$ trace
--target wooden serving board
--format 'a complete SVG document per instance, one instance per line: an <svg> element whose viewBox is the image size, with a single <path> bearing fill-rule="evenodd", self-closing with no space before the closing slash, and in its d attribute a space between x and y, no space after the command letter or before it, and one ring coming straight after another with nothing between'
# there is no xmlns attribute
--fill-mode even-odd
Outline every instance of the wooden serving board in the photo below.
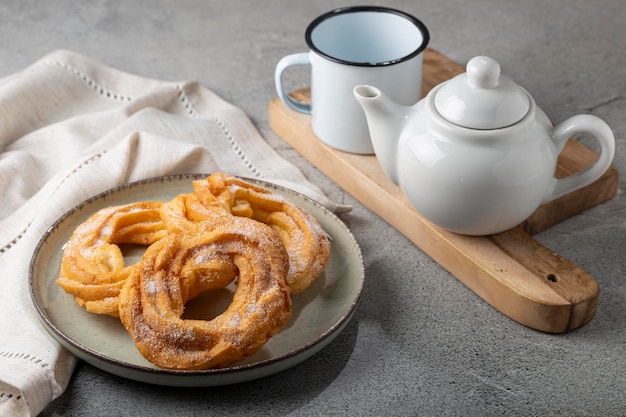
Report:
<svg viewBox="0 0 626 417"><path fill-rule="evenodd" d="M472 237L455 234L442 229L429 222L414 209L400 188L386 177L375 156L350 154L330 147L318 140L311 128L309 116L291 111L277 98L269 103L269 120L271 128L288 143L340 186L402 233L453 275L494 307L512 319L533 329L553 333L563 333L582 327L593 319L598 304L599 286L592 276L582 269L534 240L531 235L573 215L612 198L617 192L618 170L613 166L599 179L591 185L542 206L523 224L506 232L484 237ZM463 67L432 49L424 51L424 61L422 95L427 94L432 87L464 71ZM596 159L597 155L574 139L570 138L558 161L556 177L562 177L581 170ZM301 101L309 100L309 89L302 89L291 94Z"/></svg>

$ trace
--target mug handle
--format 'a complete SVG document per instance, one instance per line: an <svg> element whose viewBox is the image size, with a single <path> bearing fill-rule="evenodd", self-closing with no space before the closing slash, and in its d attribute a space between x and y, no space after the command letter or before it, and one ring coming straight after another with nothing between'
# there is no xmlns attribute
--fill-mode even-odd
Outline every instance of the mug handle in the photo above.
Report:
<svg viewBox="0 0 626 417"><path fill-rule="evenodd" d="M277 64L275 70L275 80L276 90L281 101L294 111L305 114L311 114L311 104L302 102L292 99L285 91L282 80L284 71L290 66L299 65L310 65L309 52L303 52L290 55L283 57Z"/></svg>
<svg viewBox="0 0 626 417"><path fill-rule="evenodd" d="M598 159L588 167L581 171L561 179L555 179L554 186L550 194L545 197L542 203L546 203L590 184L603 175L610 166L614 157L615 149L615 143L614 136L609 126L601 119L592 115L576 115L565 120L553 128L552 135L553 140L559 148L559 153L563 149L568 139L575 133L589 133L597 140L600 145L600 153Z"/></svg>

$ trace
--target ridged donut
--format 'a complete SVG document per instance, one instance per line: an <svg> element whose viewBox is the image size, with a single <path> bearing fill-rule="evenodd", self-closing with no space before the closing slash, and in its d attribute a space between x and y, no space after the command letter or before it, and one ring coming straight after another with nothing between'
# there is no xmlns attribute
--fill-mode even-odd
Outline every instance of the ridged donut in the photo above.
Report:
<svg viewBox="0 0 626 417"><path fill-rule="evenodd" d="M289 258L289 271L287 277L287 282L292 293L296 294L307 288L322 272L329 258L331 244L325 232L313 216L301 208L291 203L287 199L268 190L241 179L217 171L205 179L193 181L194 197L188 197L184 205L188 218L211 219L214 212L225 212L234 216L250 218L269 226L278 233L286 248ZM199 209L199 202L204 209Z"/></svg>
<svg viewBox="0 0 626 417"><path fill-rule="evenodd" d="M167 232L160 216L161 202L140 202L131 204L109 207L99 210L76 228L64 248L59 277L55 282L75 298L76 303L90 312L118 317L118 296L122 286L135 265L126 265L122 251L119 245L126 244L150 245L166 236Z"/></svg>
<svg viewBox="0 0 626 417"><path fill-rule="evenodd" d="M291 315L291 297L285 279L288 268L288 257L283 244L272 230L249 219L231 216L228 221L222 222L209 229L200 225L194 233L174 233L148 247L141 263L129 276L120 295L120 318L144 358L162 368L171 369L206 369L220 367L252 355L286 324ZM181 319L186 302L203 291L226 286L236 275L237 283L232 302L224 312L211 320Z"/></svg>

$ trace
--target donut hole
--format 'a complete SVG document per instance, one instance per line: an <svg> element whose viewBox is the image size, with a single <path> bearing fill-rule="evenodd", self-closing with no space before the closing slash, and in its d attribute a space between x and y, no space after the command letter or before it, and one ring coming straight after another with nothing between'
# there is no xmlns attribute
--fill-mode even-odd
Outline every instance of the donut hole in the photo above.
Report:
<svg viewBox="0 0 626 417"><path fill-rule="evenodd" d="M180 318L194 320L204 320L208 321L213 319L226 311L233 300L234 293L236 289L236 285L234 282L224 288L220 289L208 290L193 298L185 304L184 314Z"/></svg>
<svg viewBox="0 0 626 417"><path fill-rule="evenodd" d="M117 244L124 258L125 265L128 266L132 265L140 261L147 247L146 245L135 244L125 243Z"/></svg>

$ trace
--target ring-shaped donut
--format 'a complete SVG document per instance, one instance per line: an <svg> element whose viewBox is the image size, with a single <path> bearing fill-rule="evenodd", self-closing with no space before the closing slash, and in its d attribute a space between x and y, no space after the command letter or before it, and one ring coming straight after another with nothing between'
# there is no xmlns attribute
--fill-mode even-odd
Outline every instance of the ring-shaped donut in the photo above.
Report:
<svg viewBox="0 0 626 417"><path fill-rule="evenodd" d="M149 245L165 237L167 233L160 216L161 202L139 202L125 205L107 207L96 212L76 228L64 248L59 277L56 281L66 292L74 296L75 302L90 312L118 317L118 295L126 279L136 264L126 265L120 245L127 244Z"/></svg>
<svg viewBox="0 0 626 417"><path fill-rule="evenodd" d="M284 326L291 316L291 296L285 281L288 259L284 246L272 230L251 220L232 216L229 220L212 228L198 227L197 233L171 234L147 248L139 268L135 269L126 282L120 295L120 319L132 337L140 353L149 361L162 368L173 369L206 369L224 366L253 354ZM224 312L211 320L181 319L186 301L203 291L227 285L236 273L238 277L232 302Z"/></svg>
<svg viewBox="0 0 626 417"><path fill-rule="evenodd" d="M287 282L292 293L296 294L307 288L322 272L329 258L331 244L325 232L315 218L310 214L281 196L247 181L217 171L205 179L193 181L195 197L205 210L199 210L195 199L189 196L185 209L189 218L195 216L200 219L204 216L208 219L213 217L212 212L225 212L235 216L251 218L269 226L277 232L281 238L289 256L289 271L287 277Z"/></svg>

